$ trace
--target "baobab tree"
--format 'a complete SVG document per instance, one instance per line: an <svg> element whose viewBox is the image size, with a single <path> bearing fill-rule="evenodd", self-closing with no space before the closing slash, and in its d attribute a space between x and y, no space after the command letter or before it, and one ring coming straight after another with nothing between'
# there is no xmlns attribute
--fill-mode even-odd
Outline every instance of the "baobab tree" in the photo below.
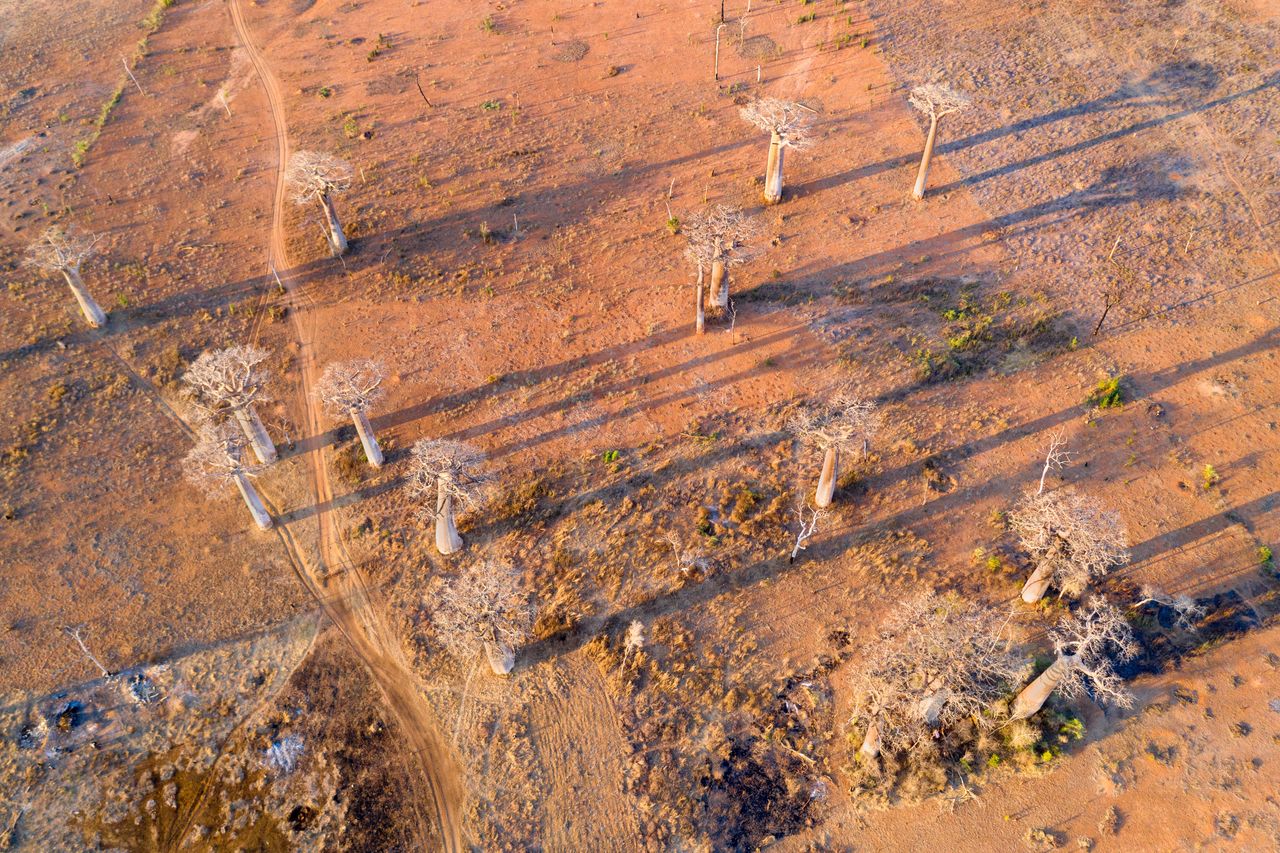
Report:
<svg viewBox="0 0 1280 853"><path fill-rule="evenodd" d="M1025 678L1029 669L1027 661L1009 650L1008 643L999 639L1004 620L992 609L965 603L957 597L928 592L907 601L881 626L877 638L866 646L850 676L855 710L854 722L866 727L859 753L870 760L883 750L892 753L908 750L929 737L931 730L950 727L967 718L985 724L984 710Z"/></svg>
<svg viewBox="0 0 1280 853"><path fill-rule="evenodd" d="M1039 601L1052 585L1059 590L1059 598L1080 596L1092 579L1103 576L1127 560L1127 537L1124 525L1118 514L1107 510L1094 498L1081 494L1068 486L1055 491L1027 493L1009 515L1010 525L1018 536L1022 546L1031 556L1035 567L1022 589L1022 599L1029 604Z"/></svg>
<svg viewBox="0 0 1280 853"><path fill-rule="evenodd" d="M533 621L534 611L522 586L519 572L512 567L495 561L485 560L473 564L440 591L431 617L440 640L458 660L464 661L482 650L495 675L509 675L515 664L515 650L527 635Z"/></svg>
<svg viewBox="0 0 1280 853"><path fill-rule="evenodd" d="M1017 695L1010 715L1012 719L1025 719L1037 713L1055 689L1070 698L1087 691L1100 704L1128 708L1133 704L1133 698L1114 669L1113 661L1124 663L1133 659L1140 649L1120 610L1099 597L1064 620L1050 632L1056 657L1053 663Z"/></svg>
<svg viewBox="0 0 1280 853"><path fill-rule="evenodd" d="M353 170L350 164L329 154L309 151L297 151L291 156L285 177L294 202L299 205L305 205L316 199L323 210L326 234L332 257L339 257L346 252L348 245L347 240L336 212L332 196L349 188L353 175Z"/></svg>
<svg viewBox="0 0 1280 853"><path fill-rule="evenodd" d="M908 98L910 104L929 118L930 124L918 173L912 196L917 200L923 199L929 169L935 146L939 121L944 116L968 109L972 103L970 97L942 83L931 83L914 87Z"/></svg>
<svg viewBox="0 0 1280 853"><path fill-rule="evenodd" d="M360 358L327 365L315 388L315 394L334 418L351 417L370 465L379 469L384 463L384 457L368 418L368 410L386 395L381 385L386 375L386 367L380 362L365 358Z"/></svg>
<svg viewBox="0 0 1280 853"><path fill-rule="evenodd" d="M260 463L267 464L276 461L277 451L256 410L256 404L267 399L262 391L268 378L260 366L270 354L261 348L245 345L234 345L223 349L206 351L197 358L184 374L183 379L190 395L198 405L216 417L231 416L238 423L252 446Z"/></svg>
<svg viewBox="0 0 1280 853"><path fill-rule="evenodd" d="M222 496L228 483L236 486L258 527L263 530L271 529L273 521L249 479L258 474L264 466L253 464L247 460L247 441L232 425L224 421L205 420L198 426L196 443L183 460L183 468L186 479L199 487L212 497Z"/></svg>
<svg viewBox="0 0 1280 853"><path fill-rule="evenodd" d="M876 404L856 394L850 385L842 384L822 399L798 410L790 419L787 427L802 444L823 451L823 462L814 501L818 508L830 507L839 475L841 454L860 450L864 460L869 452L870 443L880 428L881 418Z"/></svg>
<svg viewBox="0 0 1280 853"><path fill-rule="evenodd" d="M800 104L775 98L761 98L742 107L739 113L743 120L770 134L770 140L763 198L766 204L777 204L782 200L784 180L784 152L786 148L801 149L809 146L812 141L810 134L812 112Z"/></svg>
<svg viewBox="0 0 1280 853"><path fill-rule="evenodd" d="M740 208L716 204L692 216L682 227L687 236L689 243L686 255L697 267L697 331L702 332L704 323L703 294L704 270L710 273L710 297L718 313L728 312L730 305L730 269L754 258L757 252L750 244L759 234L759 224Z"/></svg>
<svg viewBox="0 0 1280 853"><path fill-rule="evenodd" d="M100 328L106 324L106 314L88 292L82 280L80 272L82 264L95 254L95 247L101 238L74 226L65 227L54 225L45 230L38 239L27 247L25 261L27 265L47 273L59 273L64 277L86 320L92 328Z"/></svg>
<svg viewBox="0 0 1280 853"><path fill-rule="evenodd" d="M423 514L434 519L436 549L445 556L462 549L463 541L456 528L455 512L478 508L487 496L489 479L480 469L485 457L481 451L465 443L447 440L420 439L412 446L409 476L410 494L421 502Z"/></svg>

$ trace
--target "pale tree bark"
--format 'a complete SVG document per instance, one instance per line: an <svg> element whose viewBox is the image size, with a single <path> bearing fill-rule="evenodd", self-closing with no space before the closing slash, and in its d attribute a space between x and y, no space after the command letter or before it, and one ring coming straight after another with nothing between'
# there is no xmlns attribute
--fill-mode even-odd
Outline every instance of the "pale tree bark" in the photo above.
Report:
<svg viewBox="0 0 1280 853"><path fill-rule="evenodd" d="M1011 719L1026 719L1039 711L1052 693L1071 672L1079 658L1075 655L1060 654L1050 666L1018 694L1015 700L1011 714Z"/></svg>
<svg viewBox="0 0 1280 853"><path fill-rule="evenodd" d="M770 205L779 203L782 199L783 189L783 178L784 148L780 134L773 132L769 147L765 180L764 197L765 203Z"/></svg>
<svg viewBox="0 0 1280 853"><path fill-rule="evenodd" d="M232 476L258 528L264 531L270 529L273 525L272 519L247 476L242 473L238 473Z"/></svg>
<svg viewBox="0 0 1280 853"><path fill-rule="evenodd" d="M938 118L932 117L916 181L912 195L914 199L921 200L924 196L927 177L934 149L938 125Z"/></svg>
<svg viewBox="0 0 1280 853"><path fill-rule="evenodd" d="M452 496L448 495L442 483L438 490L435 535L437 550L443 555L448 555L458 552L463 546L463 541L456 528L454 517Z"/></svg>
<svg viewBox="0 0 1280 853"><path fill-rule="evenodd" d="M324 193L319 196L325 215L327 223L327 229L332 257L339 257L347 251L348 243L332 202L328 194Z"/></svg>
<svg viewBox="0 0 1280 853"><path fill-rule="evenodd" d="M371 466L375 468L381 468L384 463L384 457L366 413L358 409L351 409L351 416L363 447L366 456Z"/></svg>
<svg viewBox="0 0 1280 853"><path fill-rule="evenodd" d="M514 667L515 657L513 650L495 641L484 641L484 651L492 671L496 675L508 675Z"/></svg>
<svg viewBox="0 0 1280 853"><path fill-rule="evenodd" d="M922 720L930 726L936 726L939 720L942 709L946 702L952 695L948 688L943 688L923 697L917 705L917 710Z"/></svg>
<svg viewBox="0 0 1280 853"><path fill-rule="evenodd" d="M90 296L77 270L64 268L62 272L87 322L94 328L101 328L107 322L105 313L95 300Z"/></svg>
<svg viewBox="0 0 1280 853"><path fill-rule="evenodd" d="M872 721L869 725L863 741L859 749L859 754L867 759L873 759L879 755L881 744L881 739L878 721Z"/></svg>
<svg viewBox="0 0 1280 853"><path fill-rule="evenodd" d="M705 300L704 271L701 265L699 265L697 277L696 294L696 315L695 326L697 334L703 334L705 330Z"/></svg>
<svg viewBox="0 0 1280 853"><path fill-rule="evenodd" d="M234 416L254 450L255 455L261 464L271 464L277 459L277 451L261 420L252 405L234 410Z"/></svg>
<svg viewBox="0 0 1280 853"><path fill-rule="evenodd" d="M839 474L839 449L833 446L826 449L822 468L815 496L815 505L820 508L824 508L830 506L833 500L835 487Z"/></svg>
<svg viewBox="0 0 1280 853"><path fill-rule="evenodd" d="M717 260L711 264L711 291L717 307L722 312L727 312L729 308L730 292L729 267L725 262Z"/></svg>
<svg viewBox="0 0 1280 853"><path fill-rule="evenodd" d="M1053 573L1052 564L1047 560L1041 562L1029 577L1021 591L1022 600L1026 603L1033 604L1042 599L1046 593L1052 581Z"/></svg>

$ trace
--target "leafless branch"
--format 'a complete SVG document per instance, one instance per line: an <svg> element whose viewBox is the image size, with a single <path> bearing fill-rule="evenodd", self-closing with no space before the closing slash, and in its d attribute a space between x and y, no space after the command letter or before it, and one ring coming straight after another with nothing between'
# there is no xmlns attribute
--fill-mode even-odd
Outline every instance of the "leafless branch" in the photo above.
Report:
<svg viewBox="0 0 1280 853"><path fill-rule="evenodd" d="M1096 499L1079 493L1069 487L1046 493L1027 493L1009 515L1010 524L1038 568L1050 573L1052 585L1067 596L1079 596L1092 579L1103 576L1127 560L1127 533L1118 514L1104 509Z"/></svg>
<svg viewBox="0 0 1280 853"><path fill-rule="evenodd" d="M198 426L196 443L183 459L183 469L185 478L211 496L221 496L228 484L232 484L239 475L256 476L265 466L249 462L248 442L244 435L230 423L206 420Z"/></svg>
<svg viewBox="0 0 1280 853"><path fill-rule="evenodd" d="M968 109L972 104L971 98L966 94L958 91L943 83L932 83L915 86L908 96L909 103L918 110L933 119L938 119L948 114L959 112Z"/></svg>
<svg viewBox="0 0 1280 853"><path fill-rule="evenodd" d="M196 403L209 412L226 413L237 411L266 399L263 390L268 376L259 366L270 356L266 350L248 345L234 345L224 349L206 351L195 360L182 377L188 391Z"/></svg>
<svg viewBox="0 0 1280 853"><path fill-rule="evenodd" d="M66 227L55 225L46 229L37 240L27 247L24 261L27 265L45 272L59 272L68 271L78 273L83 262L95 254L96 244L103 238L73 225Z"/></svg>
<svg viewBox="0 0 1280 853"><path fill-rule="evenodd" d="M348 189L354 174L352 166L345 161L328 154L310 151L297 151L291 156L285 176L286 183L295 204L306 204L316 197L322 197Z"/></svg>
<svg viewBox="0 0 1280 853"><path fill-rule="evenodd" d="M1049 632L1056 654L1068 657L1072 663L1065 678L1058 684L1058 690L1067 697L1079 695L1087 690L1101 704L1127 708L1132 706L1134 698L1114 670L1113 661L1122 663L1132 660L1141 650L1121 611L1101 597L1096 597Z"/></svg>
<svg viewBox="0 0 1280 853"><path fill-rule="evenodd" d="M798 103L774 98L761 98L742 107L739 112L742 119L762 130L778 136L781 145L797 149L803 148L812 144L811 130L812 124L812 113Z"/></svg>
<svg viewBox="0 0 1280 853"><path fill-rule="evenodd" d="M1044 465L1040 479L1037 494L1043 494L1047 477L1052 470L1063 470L1075 455L1069 451L1065 450L1066 443L1064 434L1061 430L1050 435L1050 442L1047 451Z"/></svg>
<svg viewBox="0 0 1280 853"><path fill-rule="evenodd" d="M882 425L882 416L876 403L859 395L852 384L843 383L838 385L825 396L812 401L795 412L788 421L788 429L804 444L824 451L833 447L843 451L861 450L865 453Z"/></svg>
<svg viewBox="0 0 1280 853"><path fill-rule="evenodd" d="M1131 605L1131 609L1137 609L1149 603L1173 610L1177 626L1185 630L1192 631L1196 630L1196 622L1204 618L1208 609L1187 595L1172 596L1151 585L1144 585L1140 591L1141 598Z"/></svg>
<svg viewBox="0 0 1280 853"><path fill-rule="evenodd" d="M730 266L740 265L752 259L759 253L759 249L750 245L761 233L759 223L738 207L717 204L692 215L680 226L688 241L686 257L698 267L705 269L717 262Z"/></svg>
<svg viewBox="0 0 1280 853"><path fill-rule="evenodd" d="M485 458L483 452L470 445L457 441L420 439L412 446L408 482L409 493L420 502L420 513L426 518L434 518L442 497L450 498L460 510L474 509L485 501L491 479L479 469Z"/></svg>
<svg viewBox="0 0 1280 853"><path fill-rule="evenodd" d="M526 637L533 621L534 611L522 586L519 572L512 567L496 561L484 560L473 564L452 581L445 584L438 596L431 617L440 641L460 660L466 660L478 653L486 642L507 650L515 649Z"/></svg>
<svg viewBox="0 0 1280 853"><path fill-rule="evenodd" d="M366 412L385 396L385 389L381 387L386 375L386 366L381 362L365 358L360 358L347 361L328 363L313 391L332 417L339 418L347 417L353 412Z"/></svg>
<svg viewBox="0 0 1280 853"><path fill-rule="evenodd" d="M1009 651L1007 643L997 642L1002 628L1001 615L989 608L967 604L957 597L928 592L906 602L881 627L876 638L865 646L851 675L856 722L878 725L882 745L890 752L906 750L928 737L929 728L947 728L967 718L988 726L989 718L981 713L994 701L1004 696L1030 672L1027 660Z"/></svg>
<svg viewBox="0 0 1280 853"><path fill-rule="evenodd" d="M827 512L818 508L807 508L802 504L796 508L797 524L796 539L788 562L793 563L801 551L807 550L807 541L816 533L819 523L825 519Z"/></svg>

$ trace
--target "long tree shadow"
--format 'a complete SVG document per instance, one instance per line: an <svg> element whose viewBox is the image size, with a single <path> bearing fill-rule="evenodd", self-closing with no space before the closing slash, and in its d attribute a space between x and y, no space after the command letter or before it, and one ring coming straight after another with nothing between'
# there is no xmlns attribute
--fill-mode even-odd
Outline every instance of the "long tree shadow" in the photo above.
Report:
<svg viewBox="0 0 1280 853"><path fill-rule="evenodd" d="M1122 109L1138 109L1180 106L1185 96L1202 96L1218 86L1219 76L1215 69L1193 63L1168 63L1142 80L1121 86L1108 95L937 145L935 154L949 154L1060 122ZM1256 86L1125 127L1021 162L1004 166L939 187L932 188L930 192L939 193L1044 162L1215 108L1276 86L1280 76L1272 75ZM906 167L919 162L922 152L918 150L800 184L797 189L815 191L829 189L883 172Z"/></svg>
<svg viewBox="0 0 1280 853"><path fill-rule="evenodd" d="M595 635L619 633L634 619L645 621L706 604L718 597L776 577L789 570L789 563L781 554L654 597L646 601L570 626L526 646L520 653L521 664L535 664L580 647ZM842 533L822 539L810 546L807 559L831 559L844 553L850 547L880 531L907 527L931 517L959 510L971 500L971 490L957 490L887 515L870 518ZM1134 378L1134 387L1144 395L1166 388L1192 375L1272 347L1280 333L1280 325L1259 338L1226 352ZM1053 428L1079 415L1080 408L1072 406L941 452L956 462L996 448L1005 443ZM1223 517L1196 523L1181 533L1162 534L1134 549L1143 560L1149 560L1162 551L1228 522L1225 512ZM881 491L923 463L915 462L884 471L868 480L867 489ZM1267 505L1265 497L1235 509L1240 512Z"/></svg>

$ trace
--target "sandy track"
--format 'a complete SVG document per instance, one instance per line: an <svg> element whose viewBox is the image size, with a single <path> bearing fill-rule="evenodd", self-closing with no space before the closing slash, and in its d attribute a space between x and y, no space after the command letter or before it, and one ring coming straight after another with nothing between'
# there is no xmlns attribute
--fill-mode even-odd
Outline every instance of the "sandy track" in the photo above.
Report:
<svg viewBox="0 0 1280 853"><path fill-rule="evenodd" d="M460 822L463 788L456 762L437 729L434 718L403 655L402 646L381 615L381 607L362 572L351 559L329 510L333 496L321 447L316 447L306 453L316 500L323 567L310 566L289 530L280 531L295 559L302 582L347 639L377 682L428 784L444 850L460 850L463 846ZM229 0L228 7L235 30L266 92L276 135L278 164L269 257L289 297L290 313L299 340L298 401L304 429L315 435L323 429L310 396L318 368L314 352L315 332L314 303L304 289L305 280L290 272L283 223L285 192L283 168L289 157L288 133L279 86L251 37L238 0ZM335 569L326 574L324 565Z"/></svg>

